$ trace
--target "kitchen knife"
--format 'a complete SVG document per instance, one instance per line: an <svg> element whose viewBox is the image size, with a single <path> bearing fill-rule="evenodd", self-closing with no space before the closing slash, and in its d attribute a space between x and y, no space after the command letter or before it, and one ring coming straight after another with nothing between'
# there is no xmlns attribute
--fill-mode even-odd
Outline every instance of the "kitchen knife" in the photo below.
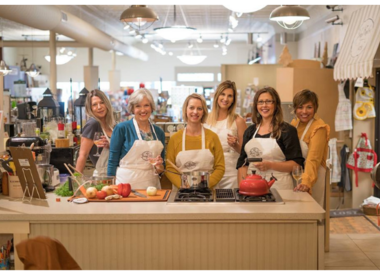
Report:
<svg viewBox="0 0 380 275"><path fill-rule="evenodd" d="M133 189L131 189L131 192L135 194L137 196L144 198L149 198L147 196L140 193Z"/></svg>

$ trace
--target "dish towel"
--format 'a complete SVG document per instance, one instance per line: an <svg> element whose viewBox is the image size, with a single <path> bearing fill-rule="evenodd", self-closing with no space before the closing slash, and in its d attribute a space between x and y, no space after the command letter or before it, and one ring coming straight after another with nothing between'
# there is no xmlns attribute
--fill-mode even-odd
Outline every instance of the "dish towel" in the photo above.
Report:
<svg viewBox="0 0 380 275"><path fill-rule="evenodd" d="M338 84L339 99L336 111L335 118L335 130L338 131L350 130L353 128L352 125L352 121L351 104L350 100L346 98L344 91L345 82Z"/></svg>
<svg viewBox="0 0 380 275"><path fill-rule="evenodd" d="M331 140L330 138L328 145L330 154L329 159L332 166L331 173L331 183L335 182L339 182L341 178L341 169L337 152L337 148L336 143L337 139L336 138L332 138Z"/></svg>

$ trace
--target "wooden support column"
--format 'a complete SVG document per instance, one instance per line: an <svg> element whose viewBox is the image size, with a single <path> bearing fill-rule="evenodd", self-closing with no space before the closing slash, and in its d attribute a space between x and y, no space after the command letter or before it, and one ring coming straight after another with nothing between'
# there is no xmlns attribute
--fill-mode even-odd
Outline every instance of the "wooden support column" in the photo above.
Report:
<svg viewBox="0 0 380 275"><path fill-rule="evenodd" d="M116 70L116 55L115 51L112 51L112 69L109 73L110 92L114 92L113 93L120 91L120 88L121 74L119 70Z"/></svg>
<svg viewBox="0 0 380 275"><path fill-rule="evenodd" d="M93 48L88 48L88 66L84 66L84 78L85 88L90 91L98 88L99 69L98 66L93 66Z"/></svg>
<svg viewBox="0 0 380 275"><path fill-rule="evenodd" d="M50 79L49 77L50 85L50 89L53 95L56 95L57 87L56 89L57 77L56 57L56 33L52 31L50 31L49 49L50 61Z"/></svg>

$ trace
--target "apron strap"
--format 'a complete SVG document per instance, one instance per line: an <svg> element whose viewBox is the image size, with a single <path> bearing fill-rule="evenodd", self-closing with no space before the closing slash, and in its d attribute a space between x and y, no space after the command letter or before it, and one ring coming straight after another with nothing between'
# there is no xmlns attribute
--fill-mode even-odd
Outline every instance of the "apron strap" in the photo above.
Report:
<svg viewBox="0 0 380 275"><path fill-rule="evenodd" d="M261 124L259 124L253 136L254 139L259 129Z"/></svg>
<svg viewBox="0 0 380 275"><path fill-rule="evenodd" d="M314 118L312 118L308 123L300 139L301 140L303 141L304 137L308 130L314 120ZM298 128L300 122L299 120L296 128Z"/></svg>
<svg viewBox="0 0 380 275"><path fill-rule="evenodd" d="M141 133L140 135L140 130L138 126L137 122L133 117L133 123L136 131L137 137L138 135L139 140L142 140ZM151 127L156 138L157 141L158 139L158 138L154 128L149 118L148 122L149 120L150 127Z"/></svg>
<svg viewBox="0 0 380 275"><path fill-rule="evenodd" d="M110 143L110 140L106 132L103 128L104 127L100 127L102 128L102 131L108 142ZM112 131L113 131L113 127L110 127Z"/></svg>
<svg viewBox="0 0 380 275"><path fill-rule="evenodd" d="M202 148L204 151L205 147L205 131L203 125L202 126ZM185 151L185 143L186 131L186 127L185 127L183 132L182 145L182 151Z"/></svg>

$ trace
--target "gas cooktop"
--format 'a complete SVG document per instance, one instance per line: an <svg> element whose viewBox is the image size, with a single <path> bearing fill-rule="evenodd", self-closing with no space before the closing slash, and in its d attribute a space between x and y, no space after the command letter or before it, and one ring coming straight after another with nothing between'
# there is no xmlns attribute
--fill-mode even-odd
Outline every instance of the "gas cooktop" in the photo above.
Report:
<svg viewBox="0 0 380 275"><path fill-rule="evenodd" d="M199 189L195 190L185 189L180 189L176 192L172 192L171 196L169 198L168 203L181 203L179 204L188 203L195 203L193 202L202 203L251 203L280 204L284 204L282 199L277 190L273 188L270 190L271 192L262 196L248 196L239 194L239 188L233 189L217 189L213 190L207 189Z"/></svg>

